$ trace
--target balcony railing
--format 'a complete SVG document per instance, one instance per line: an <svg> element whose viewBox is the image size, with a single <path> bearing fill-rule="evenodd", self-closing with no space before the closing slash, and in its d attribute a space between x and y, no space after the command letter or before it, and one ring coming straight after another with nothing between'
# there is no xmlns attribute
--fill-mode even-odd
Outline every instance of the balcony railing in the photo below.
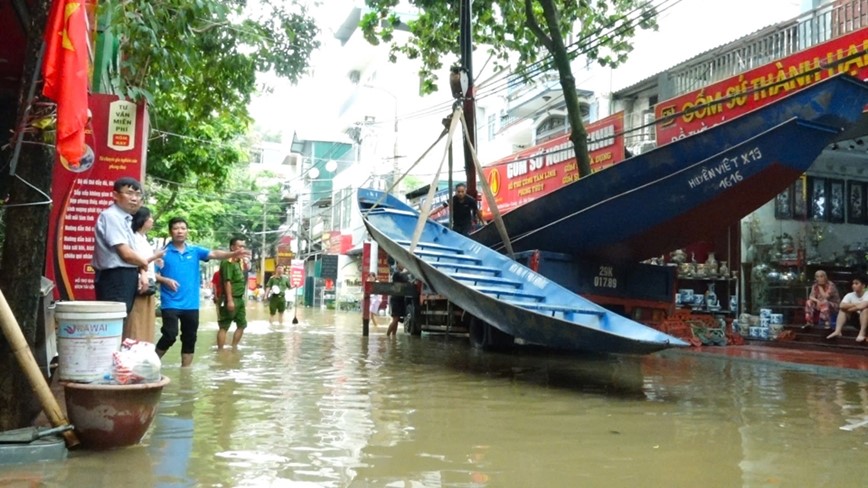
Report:
<svg viewBox="0 0 868 488"><path fill-rule="evenodd" d="M852 0L823 5L806 13L775 31L743 45L726 50L708 61L674 70L670 75L675 89L674 96L685 93L766 64L776 59L790 55L810 47L868 26L868 0Z"/></svg>
<svg viewBox="0 0 868 488"><path fill-rule="evenodd" d="M556 71L551 70L542 73L534 77L532 81L525 81L520 77L516 75L510 76L507 91L507 100L511 103L513 103L529 94L541 91L553 85L560 87L560 78Z"/></svg>

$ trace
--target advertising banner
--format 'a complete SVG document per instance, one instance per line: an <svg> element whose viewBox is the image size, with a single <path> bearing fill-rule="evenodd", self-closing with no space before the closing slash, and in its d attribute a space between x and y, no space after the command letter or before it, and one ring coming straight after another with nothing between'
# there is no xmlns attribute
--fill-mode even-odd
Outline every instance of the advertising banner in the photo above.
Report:
<svg viewBox="0 0 868 488"><path fill-rule="evenodd" d="M498 209L502 214L571 183L579 178L577 164L572 143L568 133L550 140L523 150L483 168L484 175L493 192ZM624 113L621 112L587 125L589 155L591 162L591 171L595 172L621 162L625 158L624 129ZM490 220L493 216L484 197L481 205L483 218ZM432 218L438 217L432 214Z"/></svg>
<svg viewBox="0 0 868 488"><path fill-rule="evenodd" d="M304 260L298 259L291 260L289 278L290 276L290 284L291 288L297 288L302 286L304 282L305 275Z"/></svg>
<svg viewBox="0 0 868 488"><path fill-rule="evenodd" d="M94 300L94 272L91 263L94 246L94 228L98 215L113 203L113 182L122 177L133 177L141 182L145 173L148 119L146 106L121 99L114 95L93 94L88 98L92 117L85 134L85 155L78 164L71 164L58 154L54 167L51 194L53 203L49 223L45 276L56 283L54 299L69 300Z"/></svg>
<svg viewBox="0 0 868 488"><path fill-rule="evenodd" d="M281 236L276 248L277 253L276 266L290 266L291 262L294 257L294 253L292 250L292 236Z"/></svg>
<svg viewBox="0 0 868 488"><path fill-rule="evenodd" d="M670 117L656 126L657 144L662 145L707 129L727 120L762 106L788 94L836 74L846 72L860 79L868 78L868 27L818 45L741 74L657 104L655 114L657 120Z"/></svg>

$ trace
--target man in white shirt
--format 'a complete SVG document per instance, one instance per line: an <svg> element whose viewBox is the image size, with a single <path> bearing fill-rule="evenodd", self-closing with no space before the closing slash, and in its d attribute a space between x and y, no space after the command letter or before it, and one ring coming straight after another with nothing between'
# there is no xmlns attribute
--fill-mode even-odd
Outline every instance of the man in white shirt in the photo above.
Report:
<svg viewBox="0 0 868 488"><path fill-rule="evenodd" d="M113 184L113 204L99 215L95 228L95 245L92 263L95 270L95 294L97 300L123 302L126 306L127 315L130 313L139 285L139 268L147 268L150 261L135 252L135 237L131 226L132 216L141 207L143 195L141 184L135 179L128 177L122 177Z"/></svg>
<svg viewBox="0 0 868 488"><path fill-rule="evenodd" d="M852 281L852 292L845 295L841 302L834 332L827 336L827 340L842 336L842 331L843 327L850 317L854 314L858 316L860 328L856 341L863 342L866 340L866 329L868 329L868 294L865 294L866 278L858 274Z"/></svg>

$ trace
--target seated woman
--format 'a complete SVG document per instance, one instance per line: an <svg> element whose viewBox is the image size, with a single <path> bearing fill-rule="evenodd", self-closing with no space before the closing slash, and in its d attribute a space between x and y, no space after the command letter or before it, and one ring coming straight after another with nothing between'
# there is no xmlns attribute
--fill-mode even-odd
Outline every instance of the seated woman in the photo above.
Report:
<svg viewBox="0 0 868 488"><path fill-rule="evenodd" d="M832 317L836 317L839 305L841 299L835 285L829 280L826 272L818 269L815 273L815 280L805 304L805 327L822 324L827 329L831 328Z"/></svg>

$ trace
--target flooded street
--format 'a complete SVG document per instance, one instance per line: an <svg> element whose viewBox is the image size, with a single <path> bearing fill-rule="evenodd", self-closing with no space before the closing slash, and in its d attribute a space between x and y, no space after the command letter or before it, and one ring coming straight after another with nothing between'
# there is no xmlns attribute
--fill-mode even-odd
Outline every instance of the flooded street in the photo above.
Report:
<svg viewBox="0 0 868 488"><path fill-rule="evenodd" d="M386 338L384 317L368 338L362 337L359 313L298 309L299 325L292 325L291 309L283 327L269 325L262 303L249 303L248 314L252 319L239 350L218 353L214 347L217 328L212 305L204 304L195 366L181 371L179 343L164 358L163 373L173 381L164 390L156 420L141 446L108 452L74 451L65 463L0 467L0 486L17 474L38 474L38 486L132 487L136 486L277 487L405 487L658 486L673 487L864 486L868 468L863 459L868 443L868 392L868 380L855 371L823 370L669 352L642 358L586 358L526 350L507 354L476 351L461 337L430 336Z"/></svg>

